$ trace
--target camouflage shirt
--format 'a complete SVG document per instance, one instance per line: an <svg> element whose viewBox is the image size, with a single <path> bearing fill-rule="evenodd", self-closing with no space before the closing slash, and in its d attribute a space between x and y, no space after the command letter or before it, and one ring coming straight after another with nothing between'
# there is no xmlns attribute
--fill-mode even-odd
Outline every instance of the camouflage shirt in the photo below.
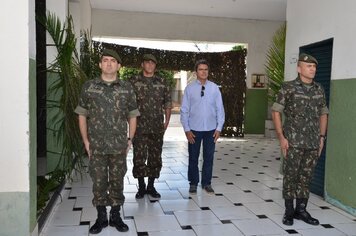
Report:
<svg viewBox="0 0 356 236"><path fill-rule="evenodd" d="M294 147L310 149L316 149L319 147L320 123L320 116L329 112L326 103L325 94L322 86L318 83L313 81L311 85L304 84L298 76L295 80L283 83L282 87L277 95L276 100L272 107L272 110L277 112L284 113L285 118L283 126L283 131L284 135L288 141L290 146Z"/></svg>
<svg viewBox="0 0 356 236"><path fill-rule="evenodd" d="M172 108L172 103L169 85L166 83L165 79L156 76L150 77L145 77L141 74L131 78L130 81L133 86L136 93L138 108L140 112L141 116L137 119L137 129L136 131L138 134L143 133L160 133L164 132L164 109Z"/></svg>
<svg viewBox="0 0 356 236"><path fill-rule="evenodd" d="M135 117L139 115L136 102L136 97L131 84L125 81L118 79L111 83L110 84L100 79L96 79L88 81L83 85L81 94L79 100L79 104L75 110L76 114L87 116L88 132L88 137L93 154L119 154L127 145L127 130L128 132L127 121L128 118Z"/></svg>

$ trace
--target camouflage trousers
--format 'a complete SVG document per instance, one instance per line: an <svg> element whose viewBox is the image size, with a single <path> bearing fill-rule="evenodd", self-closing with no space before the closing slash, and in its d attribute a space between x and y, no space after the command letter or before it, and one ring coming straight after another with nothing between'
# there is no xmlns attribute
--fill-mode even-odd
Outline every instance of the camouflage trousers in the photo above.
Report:
<svg viewBox="0 0 356 236"><path fill-rule="evenodd" d="M314 169L317 163L318 159L318 149L306 149L289 147L288 150L286 159L283 160L283 169L284 173L283 184L283 199L305 198L309 198L309 188L313 175Z"/></svg>
<svg viewBox="0 0 356 236"><path fill-rule="evenodd" d="M132 173L135 178L144 177L150 177L159 178L162 165L162 160L161 153L162 155L163 137L163 133L153 134L137 134L134 139L133 146L133 164L134 164Z"/></svg>
<svg viewBox="0 0 356 236"><path fill-rule="evenodd" d="M123 193L124 185L124 177L127 171L126 156L126 150L119 154L93 155L89 162L89 173L92 179L93 183L93 193L94 197L92 201L94 206L112 206L123 205L125 198Z"/></svg>

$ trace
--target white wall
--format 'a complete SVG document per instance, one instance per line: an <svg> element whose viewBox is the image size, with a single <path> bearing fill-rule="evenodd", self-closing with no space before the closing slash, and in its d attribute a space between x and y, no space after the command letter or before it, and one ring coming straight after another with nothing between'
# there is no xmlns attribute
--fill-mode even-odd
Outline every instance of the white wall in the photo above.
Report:
<svg viewBox="0 0 356 236"><path fill-rule="evenodd" d="M30 40L29 35L29 0L20 0L18 1L4 1L1 3L0 14L1 18L0 22L1 38L0 51L2 56L0 58L0 68L2 80L0 88L0 108L1 112L0 121L0 148L1 152L0 163L0 192L29 192L29 90L29 44ZM14 9L16 9L16 15L14 15Z"/></svg>
<svg viewBox="0 0 356 236"><path fill-rule="evenodd" d="M296 63L291 63L291 59L296 57L299 51L299 47L334 37L333 53L332 70L331 79L334 80L338 79L355 78L356 76L355 64L356 60L356 29L355 25L356 17L356 1L352 0L346 0L340 1L332 0L328 1L322 0L315 0L311 1L307 0L288 0L287 9L287 33L286 56L286 67L285 71L286 79L290 80L295 78L297 74L296 69Z"/></svg>
<svg viewBox="0 0 356 236"><path fill-rule="evenodd" d="M69 2L69 14L72 16L73 20L73 24L76 37L76 46L77 52L81 53L80 52L80 40L81 22L81 14L80 3L78 2Z"/></svg>
<svg viewBox="0 0 356 236"><path fill-rule="evenodd" d="M81 16L81 30L90 30L91 28L91 5L89 0L80 0L80 5L81 13L80 18Z"/></svg>
<svg viewBox="0 0 356 236"><path fill-rule="evenodd" d="M62 1L54 0L46 0L46 10L50 12L55 14L61 21L63 27L63 23L66 21L68 13L68 0L60 0ZM47 32L47 44L50 46L47 46L47 65L50 65L54 60L57 54L57 50L56 50L55 46L51 46L49 45L53 45L53 41L49 34Z"/></svg>
<svg viewBox="0 0 356 236"><path fill-rule="evenodd" d="M131 12L115 11L92 9L92 35L98 37L102 36L115 37L121 37L155 39L186 40L191 41L223 42L236 43L248 43L247 70L247 85L250 86L250 78L252 73L264 73L265 55L274 33L283 22L269 21L239 20L226 18L187 16L167 14L139 13Z"/></svg>
<svg viewBox="0 0 356 236"><path fill-rule="evenodd" d="M73 18L74 24L74 28L77 40L77 50L80 54L80 40L81 32L82 30L86 31L91 29L91 6L89 0L80 0L80 2L75 2L73 1L69 2L69 13Z"/></svg>
<svg viewBox="0 0 356 236"><path fill-rule="evenodd" d="M47 10L51 12L56 14L61 20L65 20L68 14L68 0L46 0L46 6Z"/></svg>
<svg viewBox="0 0 356 236"><path fill-rule="evenodd" d="M35 12L35 0L29 0L29 54L30 58L34 59L35 61L36 57L36 31Z"/></svg>

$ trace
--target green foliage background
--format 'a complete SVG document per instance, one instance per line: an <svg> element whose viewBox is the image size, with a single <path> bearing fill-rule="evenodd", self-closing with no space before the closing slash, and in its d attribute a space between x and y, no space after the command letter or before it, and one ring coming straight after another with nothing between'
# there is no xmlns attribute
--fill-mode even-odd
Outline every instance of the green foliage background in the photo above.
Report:
<svg viewBox="0 0 356 236"><path fill-rule="evenodd" d="M174 73L173 71L165 70L157 70L155 73L156 75L165 79L167 79L166 80L171 88L174 88L176 83L175 79L174 78ZM124 80L126 80L142 72L140 71L142 70L135 68L122 67L119 72L120 74L120 78Z"/></svg>

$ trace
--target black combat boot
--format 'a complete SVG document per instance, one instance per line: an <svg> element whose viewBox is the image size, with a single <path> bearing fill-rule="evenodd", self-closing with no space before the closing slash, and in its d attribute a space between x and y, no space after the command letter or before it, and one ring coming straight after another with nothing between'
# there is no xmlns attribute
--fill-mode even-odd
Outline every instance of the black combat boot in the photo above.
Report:
<svg viewBox="0 0 356 236"><path fill-rule="evenodd" d="M101 232L103 228L107 227L108 225L108 221L107 217L106 206L98 206L96 207L97 211L97 219L94 225L89 229L90 234L97 234Z"/></svg>
<svg viewBox="0 0 356 236"><path fill-rule="evenodd" d="M161 196L156 190L154 187L154 183L155 179L154 177L149 177L148 179L147 194L151 195L154 198L161 198Z"/></svg>
<svg viewBox="0 0 356 236"><path fill-rule="evenodd" d="M282 222L284 225L288 225L289 226L293 225L294 207L294 199L285 199L285 211Z"/></svg>
<svg viewBox="0 0 356 236"><path fill-rule="evenodd" d="M137 192L135 197L137 198L135 199L142 199L146 193L146 185L144 179L144 177L139 177L138 179L139 187L138 192Z"/></svg>
<svg viewBox="0 0 356 236"><path fill-rule="evenodd" d="M116 228L119 232L126 232L130 229L129 228L123 221L120 215L120 206L114 206L111 208L110 215L110 221L109 225Z"/></svg>
<svg viewBox="0 0 356 236"><path fill-rule="evenodd" d="M306 210L308 199L304 198L297 198L296 201L296 207L294 215L295 220L296 219L303 220L305 223L313 225L319 225L319 221L311 216Z"/></svg>

